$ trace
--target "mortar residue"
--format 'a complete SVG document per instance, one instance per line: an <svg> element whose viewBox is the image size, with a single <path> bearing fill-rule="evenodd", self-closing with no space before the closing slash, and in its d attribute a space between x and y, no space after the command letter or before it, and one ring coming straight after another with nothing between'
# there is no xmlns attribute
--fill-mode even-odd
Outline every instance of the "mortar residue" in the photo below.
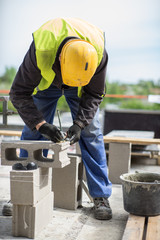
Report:
<svg viewBox="0 0 160 240"><path fill-rule="evenodd" d="M151 183L156 184L160 184L160 174L152 173L138 173L134 174L126 174L126 175L124 174L122 178L123 180L136 182Z"/></svg>

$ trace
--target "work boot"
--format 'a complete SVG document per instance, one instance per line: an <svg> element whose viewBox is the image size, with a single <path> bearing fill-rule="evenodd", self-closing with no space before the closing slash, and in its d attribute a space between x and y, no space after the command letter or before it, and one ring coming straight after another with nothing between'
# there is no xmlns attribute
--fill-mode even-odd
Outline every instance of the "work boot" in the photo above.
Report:
<svg viewBox="0 0 160 240"><path fill-rule="evenodd" d="M108 220L112 218L112 211L109 204L108 198L104 197L98 197L93 199L94 201L94 214L96 219L103 220Z"/></svg>
<svg viewBox="0 0 160 240"><path fill-rule="evenodd" d="M11 201L9 201L3 205L2 214L4 216L12 216L13 208L13 203L12 205Z"/></svg>

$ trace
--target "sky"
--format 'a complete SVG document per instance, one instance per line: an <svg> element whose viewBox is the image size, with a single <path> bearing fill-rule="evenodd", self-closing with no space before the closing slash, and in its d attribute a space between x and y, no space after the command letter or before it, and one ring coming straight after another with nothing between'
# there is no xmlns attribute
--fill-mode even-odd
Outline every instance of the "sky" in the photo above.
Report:
<svg viewBox="0 0 160 240"><path fill-rule="evenodd" d="M85 20L95 25L100 28L105 32L106 40L106 48L109 58L107 73L107 77L110 82L118 81L122 83L136 83L140 80L154 80L155 82L160 79L160 0L82 0L78 1L74 0L6 0L0 0L0 76L4 73L6 67L15 67L18 69L29 47L32 40L32 33L39 28L42 24L51 19L58 17L77 17Z"/></svg>

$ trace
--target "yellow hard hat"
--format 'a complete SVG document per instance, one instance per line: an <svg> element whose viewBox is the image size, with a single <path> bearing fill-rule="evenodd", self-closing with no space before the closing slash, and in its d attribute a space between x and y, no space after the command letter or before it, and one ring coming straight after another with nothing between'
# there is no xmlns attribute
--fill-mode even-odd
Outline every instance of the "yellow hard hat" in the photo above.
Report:
<svg viewBox="0 0 160 240"><path fill-rule="evenodd" d="M61 53L61 70L63 83L69 86L78 87L80 86L84 86L88 84L95 72L98 64L98 56L96 50L93 45L86 41L77 39L75 39L67 42L63 47Z"/></svg>

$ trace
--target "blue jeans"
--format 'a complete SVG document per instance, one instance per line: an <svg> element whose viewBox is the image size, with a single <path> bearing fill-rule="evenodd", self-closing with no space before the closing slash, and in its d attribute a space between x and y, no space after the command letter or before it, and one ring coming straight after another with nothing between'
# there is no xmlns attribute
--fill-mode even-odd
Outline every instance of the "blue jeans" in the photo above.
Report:
<svg viewBox="0 0 160 240"><path fill-rule="evenodd" d="M101 132L100 124L98 119L99 109L95 116L90 125L84 128L81 133L81 138L79 143L81 150L82 158L86 171L87 181L90 194L93 197L110 197L112 190L112 185L108 178L108 172L107 165L106 156L103 139L103 136ZM43 114L44 118L48 123L52 124L55 112L58 99L62 96L62 91L56 87L51 85L48 89L37 93L33 98L34 102L37 107ZM64 90L64 95L69 106L71 111L72 118L74 119L77 113L80 99L77 94L78 88L74 87L72 88ZM32 131L25 125L22 133L21 140L44 140L41 134L37 131ZM21 150L20 157L26 157L26 150ZM48 154L46 152L44 155Z"/></svg>

